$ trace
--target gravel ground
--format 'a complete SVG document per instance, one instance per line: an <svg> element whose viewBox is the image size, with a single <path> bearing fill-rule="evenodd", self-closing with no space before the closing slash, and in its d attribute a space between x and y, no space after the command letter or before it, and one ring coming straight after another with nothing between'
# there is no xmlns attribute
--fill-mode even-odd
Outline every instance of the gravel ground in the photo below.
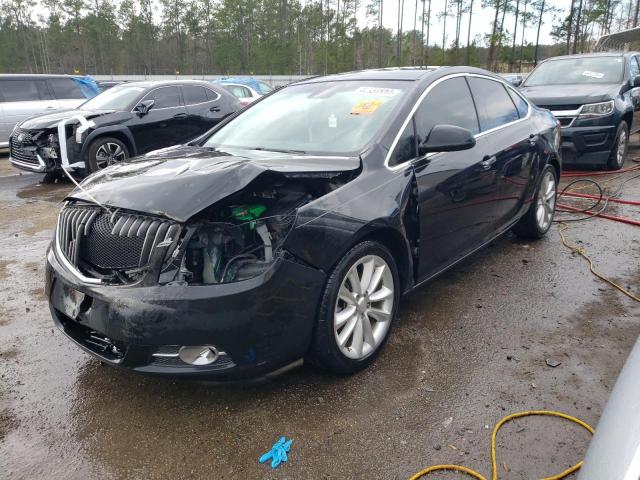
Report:
<svg viewBox="0 0 640 480"><path fill-rule="evenodd" d="M526 409L553 409L575 415L595 426L616 377L640 329L640 307L590 274L586 262L561 246L557 226L540 242L522 242L509 234L402 301L398 320L387 347L372 368L350 378L335 378L305 366L264 385L223 387L162 378L149 378L103 366L77 348L53 327L43 290L44 254L61 201L71 184L41 185L39 175L19 175L0 157L0 477L10 479L189 479L403 479L433 463L461 463L490 476L489 443L491 428L503 415ZM581 459L589 439L588 433L558 419L532 418L508 424L499 436L500 479L529 479L555 474ZM566 236L571 242L582 242L600 270L636 292L640 292L640 236L636 227L599 219L572 225ZM281 434L295 439L288 463L274 471L256 460ZM640 200L640 178L626 184L625 197ZM612 211L640 219L638 207L616 206ZM452 479L464 477L449 473L429 477ZM546 358L561 362L555 369L547 366ZM640 147L633 148L630 156L640 158Z"/></svg>

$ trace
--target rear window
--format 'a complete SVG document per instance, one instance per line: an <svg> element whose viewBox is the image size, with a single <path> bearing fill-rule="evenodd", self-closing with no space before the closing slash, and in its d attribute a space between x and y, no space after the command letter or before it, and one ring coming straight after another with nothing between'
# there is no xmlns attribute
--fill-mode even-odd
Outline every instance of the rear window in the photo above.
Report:
<svg viewBox="0 0 640 480"><path fill-rule="evenodd" d="M77 83L72 78L56 78L52 79L49 79L48 82L57 99L85 99L86 97Z"/></svg>
<svg viewBox="0 0 640 480"><path fill-rule="evenodd" d="M49 100L53 99L44 79L40 80L23 79L25 80L16 79L14 80L0 80L0 96L4 102L10 102Z"/></svg>

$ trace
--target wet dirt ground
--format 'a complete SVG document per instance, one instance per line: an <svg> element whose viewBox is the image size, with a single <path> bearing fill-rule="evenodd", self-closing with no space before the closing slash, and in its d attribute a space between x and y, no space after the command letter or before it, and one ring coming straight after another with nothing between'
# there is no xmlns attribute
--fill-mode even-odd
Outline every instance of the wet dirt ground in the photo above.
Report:
<svg viewBox="0 0 640 480"><path fill-rule="evenodd" d="M595 425L621 366L640 331L640 307L590 274L585 261L561 246L556 224L545 240L524 243L509 234L402 301L399 316L388 345L373 367L351 378L335 378L305 366L264 385L221 387L168 379L149 378L104 366L78 349L53 327L42 288L44 257L61 200L71 184L40 185L38 175L19 175L0 157L0 477L6 479L405 479L429 464L458 462L490 476L489 445L491 427L505 414L527 409L553 409L569 413ZM531 418L507 425L499 435L498 456L500 479L533 479L559 472L582 458L589 439L588 433L558 419ZM640 237L638 227L600 219L573 224L566 233L569 242L582 242L599 270L637 293L640 289ZM274 471L256 461L282 434L295 439L288 463ZM640 178L626 183L624 197L640 200ZM640 219L640 208L620 205L612 211ZM430 478L464 478L447 472ZM555 358L561 365L551 369L544 361ZM640 148L635 147L630 156L640 158Z"/></svg>

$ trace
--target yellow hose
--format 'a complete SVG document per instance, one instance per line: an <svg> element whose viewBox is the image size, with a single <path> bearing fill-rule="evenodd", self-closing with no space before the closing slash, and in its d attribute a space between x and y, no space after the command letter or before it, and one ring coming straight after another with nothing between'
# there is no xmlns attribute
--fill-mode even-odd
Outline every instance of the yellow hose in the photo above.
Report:
<svg viewBox="0 0 640 480"><path fill-rule="evenodd" d="M554 411L536 410L513 413L501 419L494 427L491 438L491 448L492 480L498 480L498 476L496 454L496 443L497 433L503 425L514 419L529 416L551 416L566 419L579 425L588 431L593 434L594 430L591 426L579 419L563 413ZM438 471L455 471L464 473L477 480L489 480L476 471L463 466L448 464L446 465L442 464L429 467L413 475L409 480L416 480L428 474ZM543 480L560 480L580 469L583 463L582 461L556 475L542 479Z"/></svg>
<svg viewBox="0 0 640 480"><path fill-rule="evenodd" d="M568 243L564 235L564 231L570 227L566 224L561 222L559 232L562 244L567 248L583 257L588 262L591 273L606 283L615 288L628 297L637 302L640 302L640 297L634 294L615 282L596 271L592 259L587 254L583 246L573 245Z"/></svg>

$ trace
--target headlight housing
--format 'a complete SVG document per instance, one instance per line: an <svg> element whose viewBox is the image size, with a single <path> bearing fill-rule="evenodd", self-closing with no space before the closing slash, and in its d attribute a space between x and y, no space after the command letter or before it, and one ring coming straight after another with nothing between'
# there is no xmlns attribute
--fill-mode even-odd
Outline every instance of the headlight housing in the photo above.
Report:
<svg viewBox="0 0 640 480"><path fill-rule="evenodd" d="M592 117L596 117L608 115L612 113L614 109L614 100L609 101L596 103L583 105L580 111L579 117L583 118Z"/></svg>

